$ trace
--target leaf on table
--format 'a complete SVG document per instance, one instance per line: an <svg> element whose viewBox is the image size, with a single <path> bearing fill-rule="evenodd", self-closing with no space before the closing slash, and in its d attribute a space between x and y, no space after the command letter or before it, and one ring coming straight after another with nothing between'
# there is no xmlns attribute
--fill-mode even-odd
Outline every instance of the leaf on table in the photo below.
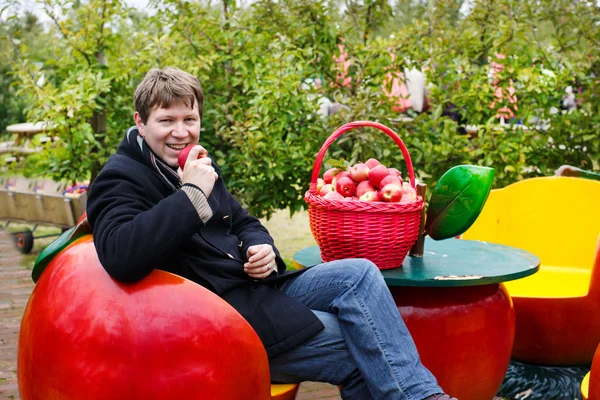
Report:
<svg viewBox="0 0 600 400"><path fill-rule="evenodd" d="M432 239L439 240L454 237L463 233L471 226L481 212L490 192L494 176L494 169L492 168L470 165L462 165L451 168L442 176L433 190L427 213L425 231Z"/></svg>

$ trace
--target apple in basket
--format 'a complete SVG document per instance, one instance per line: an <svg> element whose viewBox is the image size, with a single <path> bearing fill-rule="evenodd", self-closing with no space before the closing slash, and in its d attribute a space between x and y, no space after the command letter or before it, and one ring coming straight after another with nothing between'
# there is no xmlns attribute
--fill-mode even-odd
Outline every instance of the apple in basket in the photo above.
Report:
<svg viewBox="0 0 600 400"><path fill-rule="evenodd" d="M350 180L350 173L347 171L339 171L334 177L331 183L335 186L336 186L338 180L344 177L348 177Z"/></svg>
<svg viewBox="0 0 600 400"><path fill-rule="evenodd" d="M376 188L367 180L360 182L357 186L356 192L356 196L360 198L363 194L368 193L366 192L375 191L376 193Z"/></svg>
<svg viewBox="0 0 600 400"><path fill-rule="evenodd" d="M400 178L394 175L388 175L382 179L380 183L380 187L382 188L389 184L394 184L399 186L400 187L402 186L402 182Z"/></svg>
<svg viewBox="0 0 600 400"><path fill-rule="evenodd" d="M330 183L324 185L319 192L319 195L324 197L327 194L331 192L335 192L335 187Z"/></svg>
<svg viewBox="0 0 600 400"><path fill-rule="evenodd" d="M403 191L401 185L394 183L389 183L382 187L380 194L383 201L388 202L398 202L402 199L403 195Z"/></svg>
<svg viewBox="0 0 600 400"><path fill-rule="evenodd" d="M380 165L380 163L377 159L373 158L371 158L364 163L371 169L379 165Z"/></svg>
<svg viewBox="0 0 600 400"><path fill-rule="evenodd" d="M413 202L417 200L417 194L415 189L407 182L403 182L402 187L402 198L400 202L403 203L408 203Z"/></svg>
<svg viewBox="0 0 600 400"><path fill-rule="evenodd" d="M388 168L389 174L397 177L401 180L402 180L402 176L401 172L397 169L395 168Z"/></svg>
<svg viewBox="0 0 600 400"><path fill-rule="evenodd" d="M332 191L327 193L322 197L331 200L345 200L344 196L341 194L335 191Z"/></svg>
<svg viewBox="0 0 600 400"><path fill-rule="evenodd" d="M324 172L323 179L324 180L326 184L331 184L334 177L340 170L339 168L331 168Z"/></svg>
<svg viewBox="0 0 600 400"><path fill-rule="evenodd" d="M337 179L336 184L336 191L341 194L345 197L351 197L355 194L356 190L356 184L351 178L346 176L342 176L341 178Z"/></svg>
<svg viewBox="0 0 600 400"><path fill-rule="evenodd" d="M376 202L381 201L381 199L378 191L373 190L371 191L366 192L361 196L359 197L359 201L368 202Z"/></svg>
<svg viewBox="0 0 600 400"><path fill-rule="evenodd" d="M179 167L183 170L188 157L190 150L196 145L191 145L187 146L181 150L178 156L178 161ZM204 150L198 154L198 159L203 158L208 156L208 153Z"/></svg>
<svg viewBox="0 0 600 400"><path fill-rule="evenodd" d="M380 184L383 178L384 178L389 175L389 172L386 166L380 164L369 170L368 177L369 181L377 188L381 188Z"/></svg>
<svg viewBox="0 0 600 400"><path fill-rule="evenodd" d="M365 164L361 163L357 163L348 169L350 176L355 182L359 183L368 179L368 175L370 168Z"/></svg>
<svg viewBox="0 0 600 400"><path fill-rule="evenodd" d="M325 182L322 178L318 178L317 181L316 189L317 193L320 193L321 190L325 184Z"/></svg>

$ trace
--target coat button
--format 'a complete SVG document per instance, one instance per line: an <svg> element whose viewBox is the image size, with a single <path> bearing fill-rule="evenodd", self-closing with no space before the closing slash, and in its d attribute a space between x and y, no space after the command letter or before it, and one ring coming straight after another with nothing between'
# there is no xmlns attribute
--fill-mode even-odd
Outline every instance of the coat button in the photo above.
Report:
<svg viewBox="0 0 600 400"><path fill-rule="evenodd" d="M225 215L222 219L223 220L225 220L229 218L229 215Z"/></svg>
<svg viewBox="0 0 600 400"><path fill-rule="evenodd" d="M234 259L234 256L229 253L227 253L227 257L228 256L232 259Z"/></svg>

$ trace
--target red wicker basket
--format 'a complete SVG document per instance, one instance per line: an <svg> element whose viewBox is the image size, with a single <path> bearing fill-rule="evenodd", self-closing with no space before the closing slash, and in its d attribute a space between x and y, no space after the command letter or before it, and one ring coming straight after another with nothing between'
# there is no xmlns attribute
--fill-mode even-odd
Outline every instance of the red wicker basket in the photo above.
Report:
<svg viewBox="0 0 600 400"><path fill-rule="evenodd" d="M365 258L371 260L382 270L400 267L406 255L418 237L420 225L421 211L424 205L423 199L420 195L414 203L406 203L368 202L326 199L318 195L316 189L317 181L325 153L334 140L349 130L362 127L374 127L385 133L394 140L402 152L408 171L411 186L415 189L414 172L409 153L399 136L389 128L377 122L357 121L340 126L323 144L316 158L312 173L310 188L305 195L305 199L309 206L309 222L312 233L320 248L322 261L329 261L346 258Z"/></svg>

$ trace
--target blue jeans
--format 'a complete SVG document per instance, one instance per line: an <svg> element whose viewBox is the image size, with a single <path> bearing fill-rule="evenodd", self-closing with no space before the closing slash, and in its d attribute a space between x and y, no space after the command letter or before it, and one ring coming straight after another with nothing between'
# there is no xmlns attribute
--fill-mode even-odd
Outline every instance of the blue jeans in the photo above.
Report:
<svg viewBox="0 0 600 400"><path fill-rule="evenodd" d="M443 392L433 375L422 365L413 340L396 306L380 272L374 264L364 259L348 259L321 264L282 284L281 290L309 307L325 325L325 329L298 347L270 359L271 381L281 383L289 383L305 381L327 382L336 385L343 385L341 392L342 398L362 400L375 399L395 399L421 400L433 394Z"/></svg>

